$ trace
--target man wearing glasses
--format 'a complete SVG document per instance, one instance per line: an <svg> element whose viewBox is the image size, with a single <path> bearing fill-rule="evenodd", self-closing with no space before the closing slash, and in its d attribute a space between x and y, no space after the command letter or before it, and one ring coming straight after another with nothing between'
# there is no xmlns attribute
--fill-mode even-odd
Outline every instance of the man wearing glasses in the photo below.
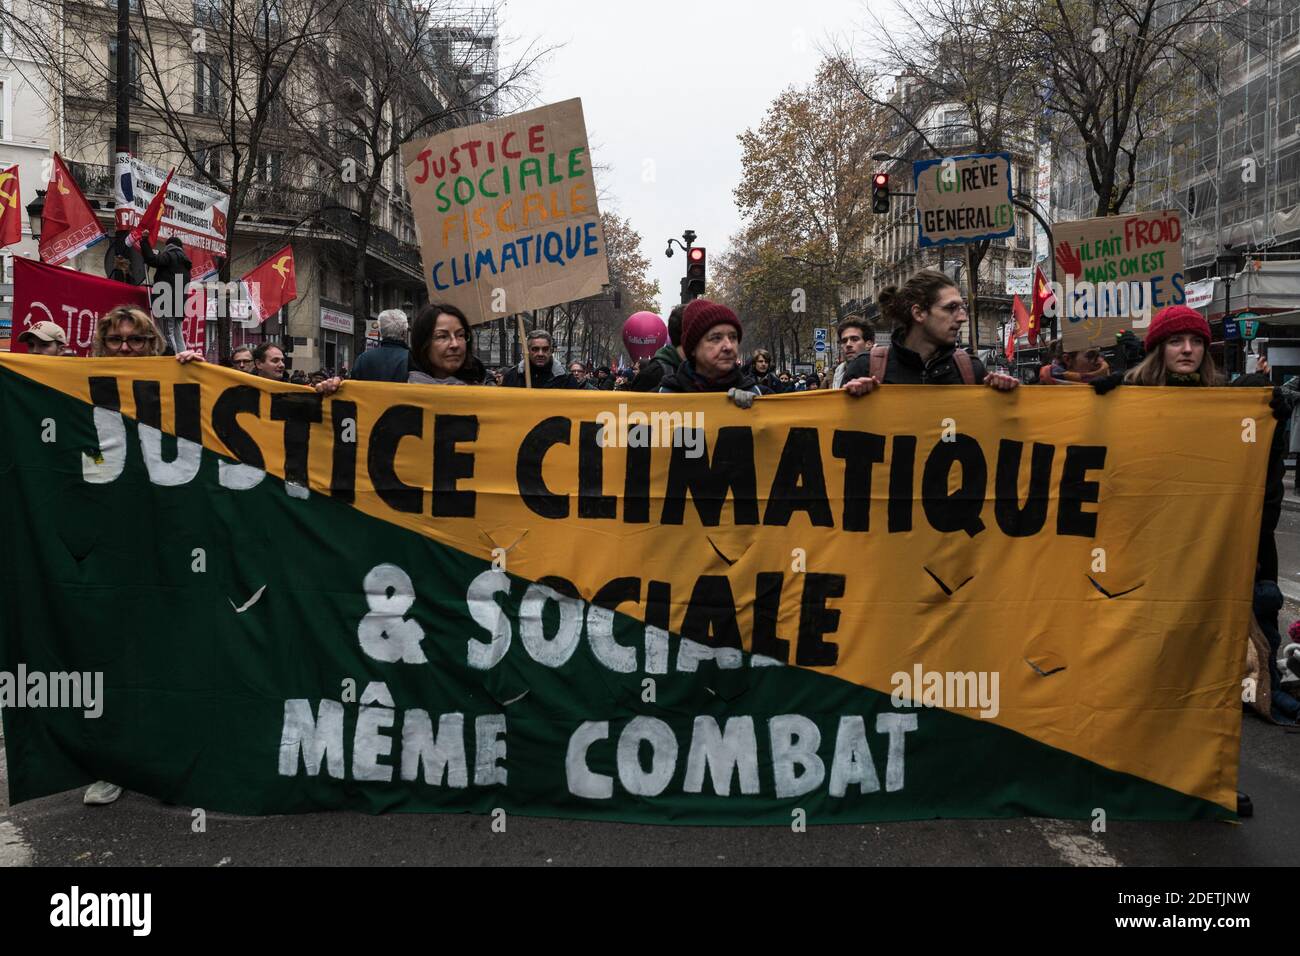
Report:
<svg viewBox="0 0 1300 956"><path fill-rule="evenodd" d="M231 365L235 369L248 374L255 374L253 352L252 348L247 346L239 346L233 352L231 358Z"/></svg>
<svg viewBox="0 0 1300 956"><path fill-rule="evenodd" d="M925 268L914 274L902 288L888 287L879 294L880 313L894 325L890 345L873 347L850 362L843 376L844 388L856 397L867 394L883 383L910 384L983 384L1000 391L1009 391L1019 386L1018 379L1000 372L987 372L981 362L957 346L961 328L968 318L967 307L958 288L945 273Z"/></svg>

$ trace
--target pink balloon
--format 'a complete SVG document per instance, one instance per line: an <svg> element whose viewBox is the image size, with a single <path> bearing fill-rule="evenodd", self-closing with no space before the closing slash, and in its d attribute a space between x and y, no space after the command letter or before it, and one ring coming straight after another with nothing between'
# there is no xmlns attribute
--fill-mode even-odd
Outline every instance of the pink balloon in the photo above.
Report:
<svg viewBox="0 0 1300 956"><path fill-rule="evenodd" d="M668 341L666 324L660 316L647 310L632 314L625 322L622 334L624 344L627 351L634 360L647 360Z"/></svg>

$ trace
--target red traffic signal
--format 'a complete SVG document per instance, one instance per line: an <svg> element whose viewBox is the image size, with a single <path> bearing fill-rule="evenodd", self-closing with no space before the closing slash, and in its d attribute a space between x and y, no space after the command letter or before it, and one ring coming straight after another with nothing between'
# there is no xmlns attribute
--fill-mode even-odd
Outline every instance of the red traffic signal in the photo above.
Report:
<svg viewBox="0 0 1300 956"><path fill-rule="evenodd" d="M889 212L890 204L889 173L883 172L878 172L873 175L872 182L872 212L880 214Z"/></svg>
<svg viewBox="0 0 1300 956"><path fill-rule="evenodd" d="M704 295L706 284L706 249L702 247L692 247L688 252L688 262L686 273L684 291L689 298ZM688 297L684 301L689 301Z"/></svg>
<svg viewBox="0 0 1300 956"><path fill-rule="evenodd" d="M698 248L692 248L689 252L689 261L693 263L702 262L705 257L705 249L696 247Z"/></svg>

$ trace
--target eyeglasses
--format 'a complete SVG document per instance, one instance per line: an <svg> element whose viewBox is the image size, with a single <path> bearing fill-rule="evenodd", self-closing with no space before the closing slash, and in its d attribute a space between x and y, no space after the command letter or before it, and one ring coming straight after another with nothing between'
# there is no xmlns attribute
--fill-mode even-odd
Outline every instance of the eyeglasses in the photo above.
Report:
<svg viewBox="0 0 1300 956"><path fill-rule="evenodd" d="M936 307L950 315L955 315L959 313L968 313L968 306L963 302L958 302Z"/></svg>
<svg viewBox="0 0 1300 956"><path fill-rule="evenodd" d="M463 342L467 341L467 336L463 330L457 330L454 332L449 332L445 330L434 331L432 338L434 342L445 343L454 339L459 342Z"/></svg>
<svg viewBox="0 0 1300 956"><path fill-rule="evenodd" d="M139 350L145 347L150 340L148 336L134 334L125 337L118 335L109 335L105 337L105 344L112 349L120 349L124 343L128 345L131 350Z"/></svg>

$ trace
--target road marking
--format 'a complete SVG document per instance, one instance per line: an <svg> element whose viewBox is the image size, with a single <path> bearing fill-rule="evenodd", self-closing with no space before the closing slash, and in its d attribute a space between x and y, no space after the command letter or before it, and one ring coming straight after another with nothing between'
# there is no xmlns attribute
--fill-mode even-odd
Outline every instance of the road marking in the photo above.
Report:
<svg viewBox="0 0 1300 956"><path fill-rule="evenodd" d="M19 867L32 865L32 853L17 827L6 819L0 818L0 867Z"/></svg>
<svg viewBox="0 0 1300 956"><path fill-rule="evenodd" d="M1066 865L1080 867L1117 867L1123 865L1109 855L1101 842L1091 836L1075 832L1074 828L1087 826L1084 822L1037 818L1032 821L1051 848L1057 852Z"/></svg>

